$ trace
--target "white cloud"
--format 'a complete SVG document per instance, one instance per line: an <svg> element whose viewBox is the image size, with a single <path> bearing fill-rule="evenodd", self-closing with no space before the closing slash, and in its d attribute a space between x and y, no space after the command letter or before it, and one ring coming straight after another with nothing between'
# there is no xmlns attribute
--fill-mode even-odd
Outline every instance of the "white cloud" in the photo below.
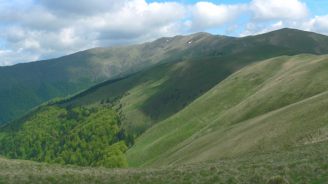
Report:
<svg viewBox="0 0 328 184"><path fill-rule="evenodd" d="M326 15L320 16L316 16L308 19L301 22L294 21L290 22L286 22L285 24L290 27L301 29L303 30L316 32L328 35L328 14Z"/></svg>
<svg viewBox="0 0 328 184"><path fill-rule="evenodd" d="M65 45L70 45L74 43L78 40L78 36L77 38L74 28L65 28L61 30L59 34L60 41Z"/></svg>
<svg viewBox="0 0 328 184"><path fill-rule="evenodd" d="M308 15L308 9L305 3L301 2L298 0L253 0L249 3L245 4L236 4L232 5L220 4L216 4L209 2L199 2L192 6L192 19L186 23L194 29L198 29L211 28L226 25L236 19L251 13L251 19L258 24L261 23L257 21L276 21L297 20L306 18Z"/></svg>
<svg viewBox="0 0 328 184"><path fill-rule="evenodd" d="M100 14L105 12L114 10L120 7L125 3L130 1L132 0L80 0L76 1L68 0L35 0L38 4L42 5L51 11L57 14L62 14L75 16L78 15L83 15Z"/></svg>
<svg viewBox="0 0 328 184"><path fill-rule="evenodd" d="M18 62L27 62L32 60L56 57L93 47L142 42L151 40L163 36L170 36L198 31L214 30L220 28L227 32L244 35L260 33L285 27L297 28L324 33L328 33L328 16L317 16L309 17L309 11L305 3L298 0L252 0L248 3L240 4L217 4L203 1L192 4L184 4L179 1L156 2L150 3L145 0L80 0L76 1L66 0L0 0L0 52L0 65L14 64Z"/></svg>
<svg viewBox="0 0 328 184"><path fill-rule="evenodd" d="M129 39L138 37L143 36L147 34L156 34L156 32L160 32L163 34L162 30L169 27L173 24L176 24L180 19L184 17L184 7L177 3L147 3L142 0L134 0L136 1L131 1L125 4L125 6L118 10L113 12L106 13L100 16L91 17L82 21L84 25L87 21L89 24L94 26L93 28L100 30L100 35L102 39ZM167 29L168 33L171 31Z"/></svg>
<svg viewBox="0 0 328 184"><path fill-rule="evenodd" d="M15 51L9 50L0 50L0 66L12 65L14 63L21 62L25 62L28 58L28 61L34 61L38 59L38 56L31 53L23 53L19 50Z"/></svg>
<svg viewBox="0 0 328 184"><path fill-rule="evenodd" d="M234 19L241 13L246 10L246 6L241 4L239 5L217 5L210 2L197 2L192 8L192 19L190 23L189 21L189 25L194 29L201 29L214 27L221 26L230 21Z"/></svg>
<svg viewBox="0 0 328 184"><path fill-rule="evenodd" d="M263 24L256 22L249 22L246 26L244 30L241 34L241 36L243 36L259 34L271 31L280 29L286 27L304 30L309 31L316 32L328 35L328 15L325 15L321 16L316 16L312 18L305 19L301 21L289 20L277 21L270 24L264 23Z"/></svg>
<svg viewBox="0 0 328 184"><path fill-rule="evenodd" d="M324 15L326 16L317 16L312 19L311 18L310 25L312 26L312 30L328 34L328 15Z"/></svg>
<svg viewBox="0 0 328 184"><path fill-rule="evenodd" d="M153 3L148 3L144 0L98 0L94 1L84 0L79 1L78 7L75 2L60 0L55 1L45 0L41 0L32 7L19 7L15 10L12 4L6 4L6 8L2 7L5 11L0 11L0 21L5 22L7 25L0 27L0 37L4 42L4 46L7 52L2 52L1 64L8 64L9 60L13 64L20 62L28 62L31 58L34 59L55 57L98 46L109 46L111 44L140 42L162 36L169 36L181 33L180 28L181 24L180 20L185 16L185 7L181 4L173 2ZM22 56L27 55L25 60L15 57L10 60L8 56L15 52Z"/></svg>
<svg viewBox="0 0 328 184"><path fill-rule="evenodd" d="M279 19L290 20L294 20L299 19L306 18L308 14L308 10L306 4L298 0L253 0L250 4L250 8L253 12L254 16L255 19L260 20L275 20Z"/></svg>
<svg viewBox="0 0 328 184"><path fill-rule="evenodd" d="M242 32L240 36L247 36L251 35L262 34L267 32L276 30L281 29L287 26L285 24L283 21L279 21L268 25L266 23L265 25L252 22L248 23L245 28L243 32Z"/></svg>

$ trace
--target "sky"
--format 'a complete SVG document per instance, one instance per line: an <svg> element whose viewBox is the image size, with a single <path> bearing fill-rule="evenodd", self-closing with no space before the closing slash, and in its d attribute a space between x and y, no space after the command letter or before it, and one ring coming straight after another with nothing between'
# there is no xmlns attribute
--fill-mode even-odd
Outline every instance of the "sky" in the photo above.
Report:
<svg viewBox="0 0 328 184"><path fill-rule="evenodd" d="M58 57L94 47L107 47L146 42L165 36L184 35L199 32L208 32L214 34L226 35L239 37L244 36L258 34L287 27L316 32L328 35L328 0L210 0L206 1L190 0L0 0L0 66L10 65Z"/></svg>

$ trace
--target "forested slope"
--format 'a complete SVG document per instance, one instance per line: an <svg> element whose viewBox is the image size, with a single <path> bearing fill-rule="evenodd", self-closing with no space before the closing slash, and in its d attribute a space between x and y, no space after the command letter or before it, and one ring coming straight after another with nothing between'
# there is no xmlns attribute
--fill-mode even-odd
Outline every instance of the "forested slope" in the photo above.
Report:
<svg viewBox="0 0 328 184"><path fill-rule="evenodd" d="M83 107L69 108L63 108L56 106L42 106L32 114L17 122L2 128L0 142L0 154L11 158L15 158L53 163L70 164L85 166L123 167L128 166L125 155L126 149L133 144L133 137L126 134L125 130L121 126L120 119L116 112L110 106L103 106L88 108Z"/></svg>
<svg viewBox="0 0 328 184"><path fill-rule="evenodd" d="M218 69L221 74L220 80L249 63L283 55L292 55L304 53L320 54L324 54L328 53L328 37L320 34L289 29L280 30L260 35L238 38L211 35L206 33L201 33L185 36L177 36L169 38L163 38L144 44L120 47L104 48L97 48L54 59L4 67L0 67L0 123L9 122L20 117L33 108L55 97L65 97L79 92L107 80L120 78L142 70L149 68L158 64L184 62L191 60L198 62L197 67L201 67L203 61L205 65L212 66L212 70ZM180 105L174 102L170 102L163 106L165 114L161 115L152 111L152 107L153 103L160 103L157 97L152 98L150 103L146 104L144 108L147 113L152 113L157 119L161 119L181 109L181 107L198 97L201 93L191 92L190 97L185 96ZM161 98L168 98L166 95L177 97L172 91L161 90ZM214 83L205 84L200 90L206 90L213 87ZM217 76L214 76L213 82L218 82ZM196 73L200 71L194 69L190 71ZM193 78L186 76L189 80L193 80ZM170 113L168 107L173 107ZM189 75L185 72L180 75ZM208 65L209 62L213 64L215 66ZM181 76L180 81L185 77ZM166 87L170 90L170 85ZM213 76L208 75L209 78Z"/></svg>

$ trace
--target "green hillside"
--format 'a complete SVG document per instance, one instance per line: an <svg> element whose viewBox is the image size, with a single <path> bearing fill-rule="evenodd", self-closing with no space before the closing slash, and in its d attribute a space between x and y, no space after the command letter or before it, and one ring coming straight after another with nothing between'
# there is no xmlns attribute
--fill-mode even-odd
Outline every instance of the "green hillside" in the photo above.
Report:
<svg viewBox="0 0 328 184"><path fill-rule="evenodd" d="M150 126L165 119L178 112L231 74L249 64L265 59L286 54L292 54L305 51L312 52L324 50L324 47L319 49L319 47L303 48L299 47L297 51L292 49L302 45L298 44L292 45L294 39L298 41L302 35L304 42L314 43L314 40L319 40L320 35L294 30L285 29L257 36L235 39L225 46L219 45L222 51L220 55L215 55L214 49L218 47L203 45L211 42L212 36L205 39L206 41L196 45L192 50L193 58L184 58L176 62L171 62L162 64L143 71L118 81L111 81L103 83L70 99L63 104L65 106L91 105L100 103L102 101L116 101L116 104L122 107L123 123L126 128L139 135ZM279 38L286 34L289 36L284 40ZM282 43L287 47L279 47L276 43ZM271 45L263 46L268 43Z"/></svg>
<svg viewBox="0 0 328 184"><path fill-rule="evenodd" d="M18 122L10 124L2 129L0 140L0 154L12 158L16 158L46 162L50 163L71 164L86 166L123 167L127 167L127 161L124 153L127 149L127 145L133 144L133 137L127 135L121 125L120 120L116 112L107 106L102 106L90 108L76 107L78 108L63 108L55 106L42 106L33 114L21 120L24 123Z"/></svg>
<svg viewBox="0 0 328 184"><path fill-rule="evenodd" d="M328 37L323 35L295 30L288 29L285 29L265 34L241 38L236 38L220 36L216 36L205 33L199 33L187 36L178 36L170 38L162 38L153 42L137 45L122 47L92 49L56 59L16 65L7 67L0 67L0 123L8 122L21 116L34 107L42 103L55 97L63 97L71 95L109 79L114 79L123 77L158 64L167 63L171 64L190 60L194 60L193 67L202 67L203 62L211 63L220 70L221 77L215 76L212 82L205 82L201 92L191 92L190 97L184 96L180 103L171 102L161 107L165 108L163 115L153 111L153 104L160 103L157 97L152 98L143 108L146 114L152 114L151 119L160 120L164 119L174 113L199 96L205 91L230 74L251 62L282 55L291 55L303 53L323 54L328 53ZM165 100L171 96L177 97L171 90L169 86L165 86L169 92L163 90L160 98ZM197 72L201 69L191 69L191 71ZM209 78L215 74L209 74ZM191 76L189 80L194 80Z"/></svg>
<svg viewBox="0 0 328 184"><path fill-rule="evenodd" d="M79 183L83 184L96 183L103 183L120 184L124 183L143 184L206 184L210 183L223 184L229 183L234 184L238 183L251 184L296 184L303 183L312 184L325 183L328 179L328 159L327 154L328 150L328 146L327 142L323 142L289 149L284 151L269 153L265 153L257 155L251 154L247 154L237 158L219 160L194 164L180 165L143 169L144 168L132 169L113 169L67 166L51 164L41 164L28 161L0 159L0 183L15 183L27 184L31 183L35 184L42 183Z"/></svg>
<svg viewBox="0 0 328 184"><path fill-rule="evenodd" d="M326 140L328 117L325 112L328 106L328 81L327 83L328 56L302 55L290 57L285 56L272 59L249 66L230 76L178 113L147 130L136 142L135 146L128 150L128 159L131 166L155 166L196 162L229 157L240 156L249 152L256 152L280 150L297 145L309 144Z"/></svg>
<svg viewBox="0 0 328 184"><path fill-rule="evenodd" d="M288 149L292 147L321 142L327 139L327 126L328 117L325 112L328 105L328 84L327 80L328 56L322 56L304 54L295 56L282 56L252 64L236 72L209 90L178 112L162 120L158 118L156 124L152 125L155 121L150 119L148 124L142 120L147 118L142 109L149 99L160 96L162 90L173 89L163 87L168 76L178 76L184 73L179 70L175 73L175 69L184 68L187 62L161 65L120 80L107 82L66 100L43 106L21 120L6 126L0 130L1 154L6 155L11 158L29 159L54 163L61 163L83 165L104 165L91 160L97 152L97 148L104 149L120 141L124 141L130 147L126 153L127 159L122 155L126 150L121 150L121 160L127 160L130 167L138 167L171 165L201 162L220 159L229 157L238 158L244 154L268 152ZM187 84L184 79L185 84L191 92L197 89L197 85L201 86L202 80ZM72 109L79 109L82 119L71 113ZM122 137L109 142L105 141L119 136L119 131L124 133ZM88 159L89 150L91 150L90 162L86 161L80 161L79 157ZM182 98L173 98L173 102L180 102ZM60 147L59 151L52 153L55 147ZM48 151L37 151L38 146ZM84 144L90 144L89 149L85 149ZM159 98L163 104L168 100ZM94 135L92 139L87 139L88 135ZM105 133L106 126L111 134ZM109 154L103 152L101 158ZM174 82L172 86L181 86ZM222 80L218 74L218 81ZM183 79L177 78L176 82ZM59 146L64 141L65 145ZM108 122L117 122L112 124Z"/></svg>
<svg viewBox="0 0 328 184"><path fill-rule="evenodd" d="M50 101L39 106L20 118L0 127L0 155L16 160L0 159L0 182L25 183L109 183L294 183L322 183L327 180L328 122L328 55L319 55L328 51L327 37L313 33L286 29L264 34L242 38L223 37L200 33L194 35L160 39L151 43L135 46L141 52L146 51L138 47L151 47L159 52L149 53L150 60L135 70L120 70L119 74L107 77L112 79L100 83L74 96ZM118 167L130 167L125 169L107 169ZM47 163L38 163L21 160L29 160ZM134 58L133 52L129 52L129 57ZM103 52L98 49L89 52ZM127 59L126 64L132 61Z"/></svg>
<svg viewBox="0 0 328 184"><path fill-rule="evenodd" d="M163 38L152 42L136 45L120 47L104 48L95 48L59 58L4 67L0 67L0 123L4 123L17 118L24 114L32 108L55 97L63 97L74 94L106 80L119 78L163 62L173 62L180 58L183 51L189 49L187 41L191 39L202 39L206 37L211 37L215 40L216 37L208 34L196 34L191 36L168 38ZM222 43L226 40L230 40L230 38L222 38Z"/></svg>

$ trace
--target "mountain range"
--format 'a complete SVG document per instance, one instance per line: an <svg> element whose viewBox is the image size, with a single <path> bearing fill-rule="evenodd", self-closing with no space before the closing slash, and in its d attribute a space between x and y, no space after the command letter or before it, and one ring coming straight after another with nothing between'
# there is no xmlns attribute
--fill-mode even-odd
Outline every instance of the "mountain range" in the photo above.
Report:
<svg viewBox="0 0 328 184"><path fill-rule="evenodd" d="M109 48L96 48L55 59L5 67L0 68L0 120L3 125L0 131L0 154L12 159L20 159L57 164L114 168L121 167L134 167L139 168L118 170L119 176L110 176L111 170L102 171L104 182L110 177L114 177L116 182L142 182L150 178L148 183L165 183L164 177L170 177L170 183L182 183L183 177L173 174L179 171L188 178L200 175L200 183L215 181L238 183L241 178L249 183L262 183L270 180L290 183L324 181L328 177L294 166L298 163L304 167L316 167L322 174L328 169L324 163L328 159L322 154L326 150L328 133L327 124L328 117L325 112L328 107L328 37L320 34L291 29L282 29L264 34L238 38L200 33L184 36L161 38L152 42L137 45ZM26 167L50 168L56 174L54 167L59 167L67 171L67 166L46 165L23 162ZM245 165L257 165L266 171L259 171L263 176L255 176L252 168ZM71 175L87 177L77 171L79 167L75 166ZM298 172L304 172L307 176L306 181L299 177ZM0 163L8 164L13 161L4 159ZM237 170L243 173L229 178ZM210 173L216 173L220 178L212 178ZM279 167L288 168L282 173ZM218 171L226 169L227 175ZM93 172L101 172L95 168Z"/></svg>
<svg viewBox="0 0 328 184"><path fill-rule="evenodd" d="M97 48L62 57L55 59L34 62L5 67L0 67L0 113L0 123L4 123L16 119L24 114L29 110L51 99L58 97L63 97L74 94L107 80L123 77L159 64L183 62L189 60L199 60L216 61L215 64L218 65L222 63L223 67L227 67L226 74L227 75L249 63L276 56L285 55L292 55L304 53L321 54L328 53L327 44L327 37L319 34L288 29L281 30L260 35L238 38L211 35L207 33L198 33L187 36L178 36L170 38L162 38L149 43L122 47L106 48ZM228 66L225 62L229 62Z"/></svg>

